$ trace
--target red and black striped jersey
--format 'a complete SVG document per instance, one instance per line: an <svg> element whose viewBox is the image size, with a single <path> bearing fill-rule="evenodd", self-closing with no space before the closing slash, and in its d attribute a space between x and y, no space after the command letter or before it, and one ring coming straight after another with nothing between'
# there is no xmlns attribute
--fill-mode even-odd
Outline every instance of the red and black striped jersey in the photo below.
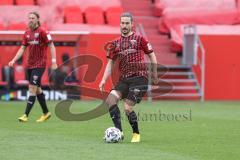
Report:
<svg viewBox="0 0 240 160"><path fill-rule="evenodd" d="M153 52L153 50L150 44L143 36L134 33L127 37L121 36L115 40L111 42L112 46L109 52L108 53L107 58L109 58L115 61L118 60L119 62L120 79L121 79L134 76L147 76L147 66L144 59L144 54L149 54Z"/></svg>
<svg viewBox="0 0 240 160"><path fill-rule="evenodd" d="M46 67L47 57L47 48L49 43L53 41L52 40L51 36L48 31L47 31L41 27L36 28L38 29L32 31L32 30L29 29L24 33L23 38L22 45L27 46L29 47L29 51L28 62L27 66L29 69L36 68L44 68Z"/></svg>

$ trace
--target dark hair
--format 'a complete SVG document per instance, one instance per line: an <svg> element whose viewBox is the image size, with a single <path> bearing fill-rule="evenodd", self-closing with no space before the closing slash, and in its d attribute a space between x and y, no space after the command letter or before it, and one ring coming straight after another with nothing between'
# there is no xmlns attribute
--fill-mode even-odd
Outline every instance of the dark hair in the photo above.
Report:
<svg viewBox="0 0 240 160"><path fill-rule="evenodd" d="M29 12L29 16L30 14L34 14L38 19L38 25L41 26L40 20L39 22L40 17L39 13L35 11L31 12Z"/></svg>
<svg viewBox="0 0 240 160"><path fill-rule="evenodd" d="M121 14L120 19L123 17L129 17L132 23L133 21L133 15L129 12L125 12Z"/></svg>

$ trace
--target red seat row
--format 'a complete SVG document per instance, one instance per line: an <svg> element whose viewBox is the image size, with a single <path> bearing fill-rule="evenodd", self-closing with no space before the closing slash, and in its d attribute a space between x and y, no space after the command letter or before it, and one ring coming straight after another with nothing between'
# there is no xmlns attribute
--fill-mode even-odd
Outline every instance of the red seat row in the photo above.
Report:
<svg viewBox="0 0 240 160"><path fill-rule="evenodd" d="M13 4L20 5L35 5L35 3L36 5L35 0L1 0L0 3L0 5L15 5Z"/></svg>
<svg viewBox="0 0 240 160"><path fill-rule="evenodd" d="M109 7L106 11L104 16L104 12L100 7L96 6L92 6L85 9L84 14L86 19L86 23L88 24L92 24L101 25L105 24L105 15L106 17L107 24L116 26L120 24L120 20L119 19L120 15L123 11L122 7ZM76 6L68 6L64 8L64 22L67 23L83 23L83 13L80 7Z"/></svg>
<svg viewBox="0 0 240 160"><path fill-rule="evenodd" d="M64 8L64 10L60 12L59 14L57 9L55 7L55 10L50 10L52 9L48 7L30 6L0 6L0 30L22 30L26 29L27 18L27 14L32 11L37 11L40 13L41 19L42 24L47 24L44 26L50 26L53 24L62 24L63 22L68 23L72 23L79 24L86 23L92 25L99 25L108 24L114 26L118 26L120 22L119 17L123 10L121 6L119 7L116 6L107 8L105 11L100 7L96 6L92 6L88 7L83 10L78 6L68 6ZM16 14L11 14L14 13Z"/></svg>
<svg viewBox="0 0 240 160"><path fill-rule="evenodd" d="M49 6L53 8L59 8L57 9L62 10L67 6L80 6L82 10L84 10L89 7L91 6L95 6L99 7L103 10L105 10L110 7L117 6L121 6L121 4L120 0L86 0L88 1L84 0L37 0L39 5L42 6Z"/></svg>
<svg viewBox="0 0 240 160"><path fill-rule="evenodd" d="M162 16L162 15L166 9L176 9L180 8L191 9L209 9L207 10L216 9L220 10L225 9L234 9L237 7L238 1L239 0L156 0L154 10L154 15L157 16Z"/></svg>
<svg viewBox="0 0 240 160"><path fill-rule="evenodd" d="M213 25L217 24L226 25L232 25L240 23L240 13L237 9L227 10L217 10L197 9L199 10L194 9L188 10L168 10L168 12L165 12L164 16L159 21L159 31L162 33L169 33L171 28L172 28L177 25L186 24L198 24Z"/></svg>

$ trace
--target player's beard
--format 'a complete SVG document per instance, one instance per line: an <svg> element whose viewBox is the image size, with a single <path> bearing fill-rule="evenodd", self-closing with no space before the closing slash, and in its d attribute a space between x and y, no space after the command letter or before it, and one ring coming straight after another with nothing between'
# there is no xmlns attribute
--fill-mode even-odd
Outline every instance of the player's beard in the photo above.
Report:
<svg viewBox="0 0 240 160"><path fill-rule="evenodd" d="M35 30L37 26L38 25L32 22L29 22L28 26L31 30Z"/></svg>
<svg viewBox="0 0 240 160"><path fill-rule="evenodd" d="M123 35L128 35L129 34L131 30L127 28L123 28L122 27L121 32Z"/></svg>

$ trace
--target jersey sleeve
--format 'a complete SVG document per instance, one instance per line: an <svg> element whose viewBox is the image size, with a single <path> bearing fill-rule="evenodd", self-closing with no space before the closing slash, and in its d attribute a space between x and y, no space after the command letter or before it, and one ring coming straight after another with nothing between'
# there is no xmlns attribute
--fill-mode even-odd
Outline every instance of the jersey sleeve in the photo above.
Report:
<svg viewBox="0 0 240 160"><path fill-rule="evenodd" d="M50 35L49 31L43 30L42 33L43 43L48 44L52 42L53 42L51 35Z"/></svg>
<svg viewBox="0 0 240 160"><path fill-rule="evenodd" d="M143 37L141 39L141 44L142 50L143 50L145 54L149 54L153 52L153 49L150 43Z"/></svg>
<svg viewBox="0 0 240 160"><path fill-rule="evenodd" d="M27 40L27 36L26 31L23 35L22 44L24 46L28 46Z"/></svg>
<svg viewBox="0 0 240 160"><path fill-rule="evenodd" d="M106 45L105 49L107 53L107 58L109 59L116 60L117 57L116 52L116 42L112 41L114 42L108 42Z"/></svg>

